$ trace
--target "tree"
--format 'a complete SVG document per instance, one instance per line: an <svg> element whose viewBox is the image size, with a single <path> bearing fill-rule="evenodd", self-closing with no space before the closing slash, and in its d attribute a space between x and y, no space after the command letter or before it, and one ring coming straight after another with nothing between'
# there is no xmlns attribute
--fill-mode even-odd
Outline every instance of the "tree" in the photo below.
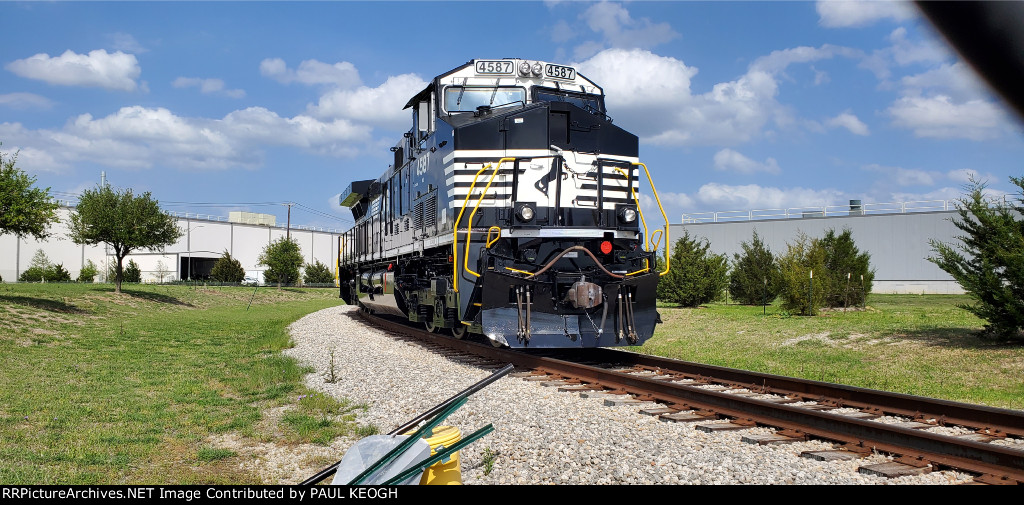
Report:
<svg viewBox="0 0 1024 505"><path fill-rule="evenodd" d="M43 189L33 188L36 178L26 174L16 166L17 154L6 156L0 151L0 235L11 233L21 236L30 235L39 240L49 236L49 225L58 220L56 212L58 204L49 197L49 188Z"/></svg>
<svg viewBox="0 0 1024 505"><path fill-rule="evenodd" d="M92 283L98 273L98 269L94 262L90 259L91 260L86 260L86 262L80 270L80 274L77 279L77 282L88 283Z"/></svg>
<svg viewBox="0 0 1024 505"><path fill-rule="evenodd" d="M43 250L37 250L32 259L29 268L23 272L19 277L19 281L24 282L69 282L71 279L69 272L64 268L62 264L52 264Z"/></svg>
<svg viewBox="0 0 1024 505"><path fill-rule="evenodd" d="M103 186L83 192L76 210L71 213L70 234L75 243L91 245L106 243L112 248L116 260L115 275L115 292L120 294L123 277L123 260L132 250L142 249L155 250L174 243L184 232L177 226L176 219L160 210L158 203L148 192L136 197L131 190L115 191L108 186Z"/></svg>
<svg viewBox="0 0 1024 505"><path fill-rule="evenodd" d="M264 272L264 280L268 282L276 282L279 290L283 284L299 281L299 268L304 263L298 243L292 239L283 237L266 245L259 259L259 265L268 267Z"/></svg>
<svg viewBox="0 0 1024 505"><path fill-rule="evenodd" d="M953 224L966 234L956 237L961 243L955 246L932 240L930 244L936 256L927 258L958 281L974 303L958 305L988 322L980 336L988 340L1024 340L1024 221L1021 217L1024 212L1024 197L1017 197L1018 205L990 205L984 198L985 184L972 179L968 187L968 195L960 199L958 211L960 219L952 219ZM1020 188L1024 195L1024 178L1010 177L1011 182Z"/></svg>
<svg viewBox="0 0 1024 505"><path fill-rule="evenodd" d="M134 260L130 259L127 266L124 268L123 277L123 281L131 283L141 283L141 270L139 266Z"/></svg>
<svg viewBox="0 0 1024 505"><path fill-rule="evenodd" d="M686 230L683 237L678 240L672 250L670 268L669 272L658 280L658 299L692 308L718 299L728 282L728 263L725 256L708 253L710 245L706 239L697 240L691 237Z"/></svg>
<svg viewBox="0 0 1024 505"><path fill-rule="evenodd" d="M236 259L232 258L229 252L225 250L221 258L215 264L211 272L211 276L215 279L221 282L234 283L239 283L245 278L245 271L240 262Z"/></svg>
<svg viewBox="0 0 1024 505"><path fill-rule="evenodd" d="M787 253L779 258L782 306L787 312L805 315L816 315L818 309L824 305L829 287L830 276L825 275L826 252L819 239L812 239L800 231L794 243L787 243Z"/></svg>
<svg viewBox="0 0 1024 505"><path fill-rule="evenodd" d="M51 265L50 261L44 251L41 249L36 251L27 269L20 274L19 279L20 282L42 282L46 280L47 272Z"/></svg>
<svg viewBox="0 0 1024 505"><path fill-rule="evenodd" d="M328 266L317 260L312 264L306 264L304 267L304 284L322 284L333 283L334 278Z"/></svg>
<svg viewBox="0 0 1024 505"><path fill-rule="evenodd" d="M778 295L781 281L779 268L774 256L762 241L755 230L750 243L742 242L743 254L735 253L730 277L729 290L732 297L741 303L751 305L770 304Z"/></svg>
<svg viewBox="0 0 1024 505"><path fill-rule="evenodd" d="M827 285L830 289L826 294L825 305L829 307L852 306L864 304L867 294L871 292L875 271L870 266L870 255L866 252L860 252L853 241L851 229L845 228L838 236L833 229L829 229L821 240L821 245L825 250L825 271L821 274L829 277Z"/></svg>
<svg viewBox="0 0 1024 505"><path fill-rule="evenodd" d="M165 278L169 276L171 272L169 268L162 260L158 260L155 272L158 278L160 283L163 283Z"/></svg>

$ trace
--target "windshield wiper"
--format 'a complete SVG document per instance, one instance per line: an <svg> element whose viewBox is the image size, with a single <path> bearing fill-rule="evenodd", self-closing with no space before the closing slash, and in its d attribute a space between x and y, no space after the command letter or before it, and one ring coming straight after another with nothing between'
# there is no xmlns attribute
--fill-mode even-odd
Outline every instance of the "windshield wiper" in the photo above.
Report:
<svg viewBox="0 0 1024 505"><path fill-rule="evenodd" d="M466 85L468 81L468 77L465 77L464 80L462 87L460 88L460 92L458 97L457 100L456 106L461 112L460 103L461 105L461 100L465 91Z"/></svg>
<svg viewBox="0 0 1024 505"><path fill-rule="evenodd" d="M500 84L500 79L496 79L495 86L495 87L490 98L489 105L489 106L493 106L494 99L495 99L498 88L499 82Z"/></svg>

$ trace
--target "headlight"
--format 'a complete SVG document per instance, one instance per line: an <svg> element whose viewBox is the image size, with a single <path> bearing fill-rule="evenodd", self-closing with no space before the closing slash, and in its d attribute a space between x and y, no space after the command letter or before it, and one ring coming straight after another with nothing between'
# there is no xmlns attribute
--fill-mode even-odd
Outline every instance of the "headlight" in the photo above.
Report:
<svg viewBox="0 0 1024 505"><path fill-rule="evenodd" d="M531 70L531 66L529 62L524 61L520 63L519 68L519 73L524 76L528 76L530 74Z"/></svg>
<svg viewBox="0 0 1024 505"><path fill-rule="evenodd" d="M521 205L517 211L517 215L520 221L525 222L531 221L535 215L535 211L531 206L527 205Z"/></svg>
<svg viewBox="0 0 1024 505"><path fill-rule="evenodd" d="M619 216L622 222L627 223L631 223L635 221L637 216L637 212L634 208L630 207L625 207L620 210Z"/></svg>
<svg viewBox="0 0 1024 505"><path fill-rule="evenodd" d="M541 63L538 62L533 64L532 69L534 75L540 76L543 70L543 65L542 67Z"/></svg>

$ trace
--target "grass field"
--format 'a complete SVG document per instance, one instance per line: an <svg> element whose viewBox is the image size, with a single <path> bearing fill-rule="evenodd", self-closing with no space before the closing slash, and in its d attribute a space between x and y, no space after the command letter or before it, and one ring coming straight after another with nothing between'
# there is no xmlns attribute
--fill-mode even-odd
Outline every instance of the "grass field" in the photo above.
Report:
<svg viewBox="0 0 1024 505"><path fill-rule="evenodd" d="M1024 347L984 343L972 334L983 326L983 321L954 305L968 301L967 296L945 295L870 295L865 311L828 312L816 317L788 316L777 307L767 307L767 315L762 315L762 307L716 304L694 309L659 307L664 324L659 325L654 337L640 348L640 352L722 366L1007 408L1024 410Z"/></svg>
<svg viewBox="0 0 1024 505"><path fill-rule="evenodd" d="M127 286L123 295L114 295L111 285L47 284L0 284L0 457L0 484L23 483L100 484L143 483L259 483L258 476L240 470L236 452L209 444L210 437L228 433L254 443L269 441L282 444L325 441L360 428L352 422L358 407L313 394L301 385L305 370L279 352L290 345L286 326L303 315L339 303L335 289L316 290L261 288L192 288L184 286ZM264 414L269 409L285 412L271 423Z"/></svg>

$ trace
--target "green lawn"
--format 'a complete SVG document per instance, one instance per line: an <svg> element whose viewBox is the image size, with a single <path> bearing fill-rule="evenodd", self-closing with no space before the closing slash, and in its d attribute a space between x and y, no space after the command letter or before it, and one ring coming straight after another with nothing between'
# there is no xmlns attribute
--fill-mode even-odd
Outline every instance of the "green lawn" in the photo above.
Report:
<svg viewBox="0 0 1024 505"><path fill-rule="evenodd" d="M209 445L211 435L232 433L249 442L299 443L324 441L357 428L352 421L357 407L318 396L299 398L310 393L301 383L307 371L279 352L291 345L286 326L305 314L341 303L334 289L291 289L227 287L125 286L125 293L116 296L109 284L0 284L0 456L0 484L30 483L93 484L150 483L258 483L258 478L239 469L238 453ZM286 413L276 425L268 425L262 412L271 407L286 407Z"/></svg>
<svg viewBox="0 0 1024 505"><path fill-rule="evenodd" d="M1024 410L1024 346L989 344L973 335L984 322L954 305L969 301L966 296L944 295L871 295L864 311L833 312L814 317L788 316L776 306L767 308L767 315L762 315L762 307L716 304L694 309L659 306L664 324L658 326L654 336L638 351L690 361L938 398Z"/></svg>

